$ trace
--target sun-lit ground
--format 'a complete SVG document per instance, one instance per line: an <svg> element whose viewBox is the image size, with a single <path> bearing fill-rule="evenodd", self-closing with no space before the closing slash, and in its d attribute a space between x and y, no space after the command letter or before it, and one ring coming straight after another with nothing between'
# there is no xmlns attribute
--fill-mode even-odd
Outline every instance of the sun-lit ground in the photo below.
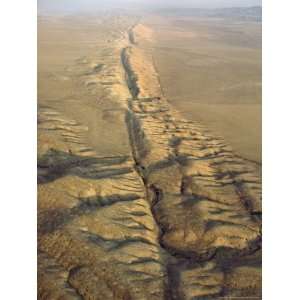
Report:
<svg viewBox="0 0 300 300"><path fill-rule="evenodd" d="M38 299L88 299L125 300L217 299L224 297L245 297L259 299L261 294L261 183L260 166L235 154L229 145L200 121L200 102L194 101L204 90L198 88L200 76L207 87L205 93L212 95L218 81L213 79L213 66L208 79L203 74L198 76L199 66L212 63L201 59L195 45L195 56L183 54L192 50L195 33L168 27L168 32L161 30L163 41L155 43L155 26L136 25L140 18L117 11L104 12L100 15L41 17L38 22L38 158ZM226 124L225 120L236 111L234 122L245 119L244 106L253 106L250 97L244 102L236 97L232 104L222 93L214 101L201 104L207 115L217 119L216 124ZM231 67L245 74L244 65L238 67L229 50L227 69L222 71L222 79ZM238 75L233 72L231 81L235 93ZM169 58L163 53L169 40ZM221 72L220 64L216 64L216 74ZM227 129L238 137L231 125ZM163 86L167 99L161 89L161 82L165 82ZM222 115L216 113L223 104Z"/></svg>
<svg viewBox="0 0 300 300"><path fill-rule="evenodd" d="M153 36L154 58L164 92L169 101L189 118L198 121L202 121L217 134L223 136L239 155L251 160L261 162L261 23L255 22L229 21L215 18L170 16L166 18L154 16L147 19L144 23L153 30Z"/></svg>

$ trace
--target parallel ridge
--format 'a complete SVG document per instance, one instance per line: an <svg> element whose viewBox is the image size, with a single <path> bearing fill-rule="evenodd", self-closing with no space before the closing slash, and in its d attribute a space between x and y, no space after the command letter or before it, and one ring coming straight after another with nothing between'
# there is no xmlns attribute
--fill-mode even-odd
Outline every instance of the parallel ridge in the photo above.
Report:
<svg viewBox="0 0 300 300"><path fill-rule="evenodd" d="M38 108L38 248L39 276L38 285L39 299L112 299L133 300L164 299L167 274L165 262L166 253L159 243L159 229L152 215L151 208L146 198L146 191L142 180L135 168L135 164L130 151L124 155L99 154L88 142L87 135L89 128L58 109L50 102ZM123 69L119 60L120 49L125 43L124 39L127 28L115 34L115 40L109 41L98 56L80 58L66 70L66 74L75 74L74 82L80 85L93 95L98 95L105 91L105 100L115 101L124 106L129 95L127 86L123 81ZM118 110L118 118L125 119L125 109ZM125 27L121 19L119 28Z"/></svg>
<svg viewBox="0 0 300 300"><path fill-rule="evenodd" d="M43 109L39 115L40 127L44 139L56 141L55 149L40 149L38 161L39 178L38 247L43 254L39 256L39 299L58 299L64 295L70 299L124 299L163 299L165 280L164 252L158 242L158 229L152 216L150 207L145 198L144 185L134 168L134 163L130 157L98 157L84 142L80 135L84 127L52 110ZM68 135L71 131L73 135L70 141Z"/></svg>
<svg viewBox="0 0 300 300"><path fill-rule="evenodd" d="M149 55L128 41L127 28L115 34L115 41L108 41L101 54L92 58L80 58L69 72L78 74L78 83L83 85L91 94L96 95L104 90L107 99L118 102L128 111L120 110L120 117L126 120L133 153L116 156L98 154L88 142L86 135L89 128L52 107L40 107L38 115L38 201L39 299L146 299L218 299L222 297L247 297L251 299L260 298L260 238L261 194L259 167L236 156L222 140L209 134L204 127L183 119L168 103L161 92L158 78ZM131 23L131 41L136 41ZM120 27L124 21L120 19Z"/></svg>
<svg viewBox="0 0 300 300"><path fill-rule="evenodd" d="M128 101L129 110L127 120L133 151L133 155L139 172L145 183L152 208L152 212L162 232L160 239L162 245L169 253L177 258L169 263L169 297L175 299L212 299L228 296L258 298L260 294L261 202L261 183L259 166L236 156L221 138L214 137L201 125L183 119L181 115L170 106L159 90L159 82L157 74L153 73L153 66L149 55L135 45L130 45L122 54L126 72L133 72L127 75L127 79L135 78L128 82L130 89L136 91Z"/></svg>

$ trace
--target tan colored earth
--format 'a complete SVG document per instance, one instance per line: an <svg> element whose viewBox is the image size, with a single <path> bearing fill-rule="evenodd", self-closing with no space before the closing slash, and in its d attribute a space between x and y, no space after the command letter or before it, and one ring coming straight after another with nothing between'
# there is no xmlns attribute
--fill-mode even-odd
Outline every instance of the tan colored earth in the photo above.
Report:
<svg viewBox="0 0 300 300"><path fill-rule="evenodd" d="M174 17L165 18L154 16L150 16L143 21L152 29L151 41L148 32L143 27L137 28L142 34L146 33L147 39L141 39L141 44L153 48L152 52L157 70L160 76L161 84L166 97L187 118L204 124L216 134L222 136L234 149L238 155L261 164L261 115L262 111L261 98L261 23L251 22L237 22L212 19L208 18Z"/></svg>
<svg viewBox="0 0 300 300"><path fill-rule="evenodd" d="M201 96L197 91L186 90L187 102L183 102L184 86L168 78L168 67L178 67L177 73L190 72L170 60L163 66L159 60L165 56L158 51L167 29L169 38L175 40L169 45L170 56L177 52L175 42L180 36L191 40L200 34L180 32L169 24L158 33L159 22L153 25L154 16L143 19L129 14L106 11L93 16L40 16L38 22L38 299L102 299L144 300L181 299L187 300L206 299L261 299L261 176L257 156L249 149L244 152L214 127L210 128L211 117L202 121L202 115L190 112L204 104L192 104L191 95ZM228 103L220 116L220 123L233 113ZM253 64L256 53L250 51L249 65ZM197 54L193 63L206 65ZM209 94L209 84L201 81L201 71L198 78ZM213 34L204 28L199 37ZM234 106L238 113L247 115L241 107ZM249 99L255 91L249 85ZM216 97L213 105L218 106L221 100ZM244 62L240 65L241 71L245 67ZM248 106L255 105L249 100Z"/></svg>

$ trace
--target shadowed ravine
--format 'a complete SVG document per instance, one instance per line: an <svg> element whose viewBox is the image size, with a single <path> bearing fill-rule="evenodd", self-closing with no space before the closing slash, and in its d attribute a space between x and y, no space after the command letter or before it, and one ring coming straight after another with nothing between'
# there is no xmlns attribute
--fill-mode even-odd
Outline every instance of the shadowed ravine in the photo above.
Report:
<svg viewBox="0 0 300 300"><path fill-rule="evenodd" d="M89 23L89 33L95 25L95 49L88 56L78 59L77 51L67 69L62 62L63 68L55 72L63 75L45 76L47 85L52 84L61 93L48 98L69 100L54 101L44 100L42 92L38 114L38 299L161 300L198 300L246 297L250 299L261 299L261 190L260 167L236 155L222 139L214 136L202 125L185 119L169 103L162 93L158 76L153 65L151 53L140 46L139 18L104 15L102 22ZM91 106L95 119L91 120L84 113L87 105ZM108 34L98 41L99 30ZM76 30L72 26L70 31L76 41ZM75 92L80 93L80 97L74 97ZM82 47L79 39L78 50Z"/></svg>

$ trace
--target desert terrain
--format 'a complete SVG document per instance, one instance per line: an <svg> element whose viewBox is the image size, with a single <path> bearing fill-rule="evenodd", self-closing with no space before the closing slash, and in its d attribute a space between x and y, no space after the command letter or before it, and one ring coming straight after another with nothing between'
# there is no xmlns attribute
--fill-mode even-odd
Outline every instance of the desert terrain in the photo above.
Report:
<svg viewBox="0 0 300 300"><path fill-rule="evenodd" d="M185 57L175 46L186 47L178 39L178 31L170 35L170 61L163 62L165 55L158 50L165 41L166 30L173 31L170 24L162 25L161 16L142 17L137 13L105 11L94 15L54 16L39 16L38 21L38 263L38 299L56 299L143 300L182 299L186 300L205 299L261 299L261 177L256 150L244 150L231 144L243 126L231 136L223 136L218 126L210 128L214 112L198 113L205 107L201 95L211 94L213 106L234 105L240 118L245 120L248 113L237 105L254 105L252 95L259 92L250 88L245 100L231 99L238 91L229 89L228 93L213 96L214 83L200 74L195 82L206 87L202 94L196 89L185 89L191 83L181 85L173 80L184 80L184 72L189 72L196 60L196 67L202 64L198 46L190 67L183 69L180 63L172 65L176 56ZM218 111L220 125L233 112L228 108ZM172 79L168 70L176 67L179 78ZM154 26L167 26L158 35ZM249 77L244 84L252 83L251 74L243 74ZM255 55L250 51L249 66ZM235 55L229 51L229 60ZM232 74L235 79L242 75ZM244 71L244 60L240 72ZM228 81L223 85L228 88Z"/></svg>
<svg viewBox="0 0 300 300"><path fill-rule="evenodd" d="M237 153L245 158L261 163L261 23L228 19L191 16L182 16L175 13L167 16L153 16L143 22L153 30L152 45L154 58L165 95L177 109L181 111L187 118L204 123L217 134L222 136L234 149Z"/></svg>

